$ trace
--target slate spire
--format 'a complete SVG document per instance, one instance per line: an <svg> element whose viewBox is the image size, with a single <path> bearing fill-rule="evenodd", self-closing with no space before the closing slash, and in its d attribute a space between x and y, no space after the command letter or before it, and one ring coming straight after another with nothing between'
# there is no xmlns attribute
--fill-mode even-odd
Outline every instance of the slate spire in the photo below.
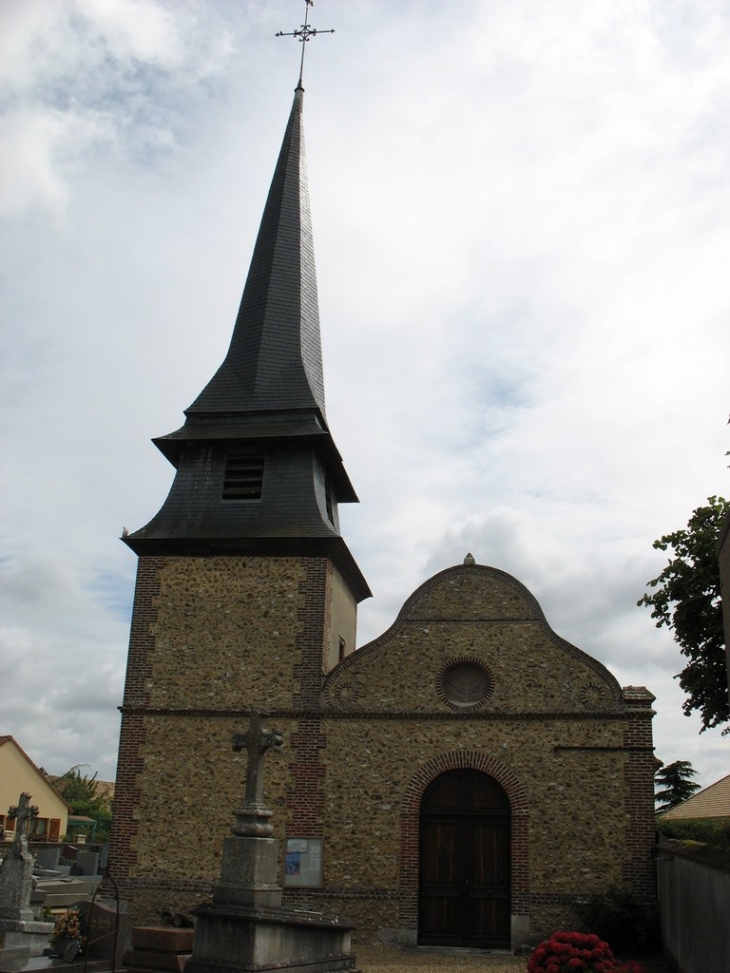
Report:
<svg viewBox="0 0 730 973"><path fill-rule="evenodd" d="M324 422L325 414L317 286L302 122L303 88L298 86L266 204L229 350L219 370L187 412L188 416L225 412L316 410Z"/></svg>
<svg viewBox="0 0 730 973"><path fill-rule="evenodd" d="M303 88L298 84L263 215L230 346L221 366L185 414L185 424L177 431L153 441L178 470L170 492L158 515L145 527L122 538L139 554L232 554L329 556L338 566L358 601L371 593L339 532L338 503L358 501L326 423L317 289L302 121Z"/></svg>

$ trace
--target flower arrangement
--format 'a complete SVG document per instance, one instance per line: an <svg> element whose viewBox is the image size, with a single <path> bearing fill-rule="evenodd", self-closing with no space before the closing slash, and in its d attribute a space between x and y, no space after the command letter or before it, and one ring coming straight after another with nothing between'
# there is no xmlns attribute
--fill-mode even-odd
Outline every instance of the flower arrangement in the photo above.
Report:
<svg viewBox="0 0 730 973"><path fill-rule="evenodd" d="M531 955L528 962L527 973L643 973L642 966L632 961L621 964L616 960L608 944L594 934L585 934L577 932L556 932L547 940L539 945Z"/></svg>
<svg viewBox="0 0 730 973"><path fill-rule="evenodd" d="M65 911L62 915L56 917L54 930L51 936L51 942L54 943L60 940L74 940L83 945L85 938L82 934L81 929L81 917L78 909L70 908Z"/></svg>

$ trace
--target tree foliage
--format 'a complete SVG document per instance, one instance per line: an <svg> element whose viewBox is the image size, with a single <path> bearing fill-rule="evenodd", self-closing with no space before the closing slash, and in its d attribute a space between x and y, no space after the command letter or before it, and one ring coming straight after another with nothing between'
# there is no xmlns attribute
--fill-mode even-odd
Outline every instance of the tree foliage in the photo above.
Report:
<svg viewBox="0 0 730 973"><path fill-rule="evenodd" d="M661 789L656 792L655 797L658 812L665 811L687 800L701 786L690 779L697 774L690 761L680 760L667 765L663 765L656 773L655 782Z"/></svg>
<svg viewBox="0 0 730 973"><path fill-rule="evenodd" d="M669 839L698 842L712 846L730 852L730 819L724 818L685 819L673 820L661 815L656 820L657 830L661 836Z"/></svg>
<svg viewBox="0 0 730 973"><path fill-rule="evenodd" d="M654 549L665 550L672 548L673 556L659 576L647 584L653 591L644 595L636 604L650 606L658 627L666 626L674 632L674 638L689 661L677 677L686 696L682 711L688 716L693 710L700 711L703 726L701 731L728 722L730 718L717 548L721 526L730 509L730 502L721 497L711 496L705 505L694 510L686 528L665 535L653 543Z"/></svg>
<svg viewBox="0 0 730 973"><path fill-rule="evenodd" d="M661 934L656 906L645 902L640 902L629 889L618 886L609 886L590 896L587 900L574 903L572 907L579 918L582 926L594 932L603 940L608 941L617 952L635 952L654 951L661 943Z"/></svg>
<svg viewBox="0 0 730 973"><path fill-rule="evenodd" d="M108 825L111 820L111 809L108 798L101 792L95 774L90 779L87 775L82 777L79 769L74 767L61 777L56 779L55 786L72 809L73 814L93 818L103 827Z"/></svg>

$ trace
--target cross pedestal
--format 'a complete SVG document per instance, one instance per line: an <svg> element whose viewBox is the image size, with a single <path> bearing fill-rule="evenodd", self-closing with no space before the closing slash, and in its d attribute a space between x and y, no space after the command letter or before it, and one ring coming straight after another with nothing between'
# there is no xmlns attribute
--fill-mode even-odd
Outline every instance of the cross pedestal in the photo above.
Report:
<svg viewBox="0 0 730 973"><path fill-rule="evenodd" d="M8 853L0 866L0 950L27 951L29 956L41 956L54 928L54 923L36 920L30 905L32 882L33 858L28 852L25 834L27 821L38 814L38 809L30 805L31 794L22 793L18 805L10 809L9 816L15 818L16 824L15 837Z"/></svg>
<svg viewBox="0 0 730 973"><path fill-rule="evenodd" d="M262 716L252 715L247 733L235 733L233 743L234 750L247 750L248 758L244 803L236 810L232 834L224 839L220 882L214 887L212 903L201 904L192 911L196 918L192 956L186 964L184 973L330 973L355 969L355 958L351 951L351 924L310 911L282 907L282 890L278 882L278 841L272 838L271 812L264 804L264 763L268 750L281 751L284 745L282 734L264 729Z"/></svg>

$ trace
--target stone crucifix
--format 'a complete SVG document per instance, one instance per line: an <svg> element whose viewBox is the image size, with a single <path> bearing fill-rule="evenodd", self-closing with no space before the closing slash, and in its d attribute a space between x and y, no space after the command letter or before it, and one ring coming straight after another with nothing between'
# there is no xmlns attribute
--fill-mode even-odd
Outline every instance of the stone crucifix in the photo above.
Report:
<svg viewBox="0 0 730 973"><path fill-rule="evenodd" d="M18 806L11 806L8 811L8 818L15 819L15 832L12 850L13 854L21 854L27 850L27 840L26 836L27 826L27 822L38 816L39 812L38 806L30 806L31 795L27 793L23 792L19 798Z"/></svg>
<svg viewBox="0 0 730 973"><path fill-rule="evenodd" d="M247 733L235 732L233 738L233 750L239 752L245 749L247 753L246 787L243 805L235 811L236 823L231 830L234 835L246 837L269 837L274 831L269 819L273 812L265 807L264 800L264 762L268 750L281 751L284 747L284 739L282 734L275 730L267 730L264 726L264 714L251 714Z"/></svg>

